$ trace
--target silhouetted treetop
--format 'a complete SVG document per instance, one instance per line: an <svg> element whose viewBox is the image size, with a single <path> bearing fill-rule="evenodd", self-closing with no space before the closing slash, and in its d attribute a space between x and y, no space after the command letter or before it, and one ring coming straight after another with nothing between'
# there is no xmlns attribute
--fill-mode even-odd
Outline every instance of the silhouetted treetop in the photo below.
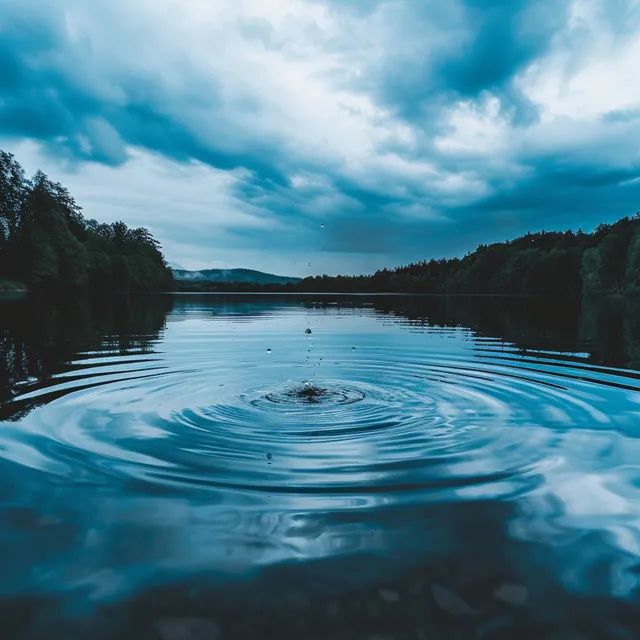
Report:
<svg viewBox="0 0 640 640"><path fill-rule="evenodd" d="M10 153L0 151L0 278L22 282L32 289L92 289L122 291L158 291L172 288L173 278L157 240L144 228L131 229L122 221L106 224L84 218L80 207L65 187L51 180L40 170L30 179L26 178L24 170Z"/></svg>

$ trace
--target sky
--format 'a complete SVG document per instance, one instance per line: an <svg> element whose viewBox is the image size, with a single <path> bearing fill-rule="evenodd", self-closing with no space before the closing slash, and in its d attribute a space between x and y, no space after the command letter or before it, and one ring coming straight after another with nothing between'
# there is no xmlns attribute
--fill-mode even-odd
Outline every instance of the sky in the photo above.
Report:
<svg viewBox="0 0 640 640"><path fill-rule="evenodd" d="M0 148L12 152L30 174L38 168L68 187L88 218L147 227L161 242L168 261L187 269L247 267L285 275L364 273L423 259L461 256L477 246L540 230L591 229L640 210L640 0L91 0L0 0Z"/></svg>

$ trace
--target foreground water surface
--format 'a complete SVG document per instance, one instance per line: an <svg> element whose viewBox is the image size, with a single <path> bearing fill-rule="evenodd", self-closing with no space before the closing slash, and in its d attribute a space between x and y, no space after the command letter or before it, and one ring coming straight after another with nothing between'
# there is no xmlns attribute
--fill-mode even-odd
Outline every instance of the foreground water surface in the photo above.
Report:
<svg viewBox="0 0 640 640"><path fill-rule="evenodd" d="M0 629L2 638L281 639L582 638L640 638L640 301L595 299L574 306L555 300L483 298L177 295L89 302L0 299Z"/></svg>

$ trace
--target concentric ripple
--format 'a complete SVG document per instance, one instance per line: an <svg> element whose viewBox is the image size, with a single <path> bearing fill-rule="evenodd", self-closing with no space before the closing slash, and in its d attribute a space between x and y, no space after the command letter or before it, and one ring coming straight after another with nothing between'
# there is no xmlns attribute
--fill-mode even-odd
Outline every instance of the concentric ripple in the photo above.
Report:
<svg viewBox="0 0 640 640"><path fill-rule="evenodd" d="M525 351L521 346L465 329L412 325L407 319L378 314L375 309L309 308L295 301L277 306L224 303L222 310L203 302L185 303L168 317L166 330L153 342L131 340L132 347L114 348L113 336L82 352L48 379L25 381L4 406L0 443L2 486L9 505L26 505L49 521L76 523L65 553L39 560L48 569L32 576L32 549L50 549L42 526L29 538L19 529L25 517L0 513L10 545L28 545L14 574L59 590L94 579L97 593L124 588L109 572L134 539L136 552L122 571L131 585L155 581L159 569L178 572L247 568L294 559L318 559L366 552L392 558L394 568L415 562L417 554L455 552L470 526L479 527L474 509L481 502L487 509L485 535L532 542L553 540L567 555L576 530L601 531L627 562L640 552L640 372L590 364L586 348L565 353ZM577 544L563 580L579 591L595 561ZM631 591L635 583L620 579L619 592Z"/></svg>
<svg viewBox="0 0 640 640"><path fill-rule="evenodd" d="M98 352L82 355L66 372L14 399L14 406L38 406L21 420L18 433L5 430L1 443L5 457L54 473L73 476L79 469L131 478L183 490L239 491L255 500L265 494L318 496L317 508L325 508L332 495L336 504L351 504L344 496L374 504L384 495L385 504L485 496L505 496L533 490L559 470L596 468L602 463L580 452L601 446L603 432L634 439L640 407L638 373L591 366L578 355L565 357L552 354L519 356L516 348L466 330L431 328L424 333L409 332L399 323L383 325L371 310L361 310L346 327L340 311L316 318L312 342L303 329L311 320L308 310L292 307L268 318L266 332L261 318L245 315L240 323L235 316L188 315L170 326L155 353L118 356ZM571 448L579 439L580 453Z"/></svg>

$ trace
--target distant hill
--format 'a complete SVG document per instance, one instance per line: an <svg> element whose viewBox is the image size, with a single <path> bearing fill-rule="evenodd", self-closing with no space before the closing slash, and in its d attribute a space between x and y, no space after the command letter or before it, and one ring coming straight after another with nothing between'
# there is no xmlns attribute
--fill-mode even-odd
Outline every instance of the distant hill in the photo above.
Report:
<svg viewBox="0 0 640 640"><path fill-rule="evenodd" d="M300 282L302 278L292 277L280 276L249 269L209 269L197 271L191 271L179 269L172 269L174 277L178 282L199 283L224 282L229 283L235 282L242 283L273 284L280 284L285 285L290 283L294 284Z"/></svg>

